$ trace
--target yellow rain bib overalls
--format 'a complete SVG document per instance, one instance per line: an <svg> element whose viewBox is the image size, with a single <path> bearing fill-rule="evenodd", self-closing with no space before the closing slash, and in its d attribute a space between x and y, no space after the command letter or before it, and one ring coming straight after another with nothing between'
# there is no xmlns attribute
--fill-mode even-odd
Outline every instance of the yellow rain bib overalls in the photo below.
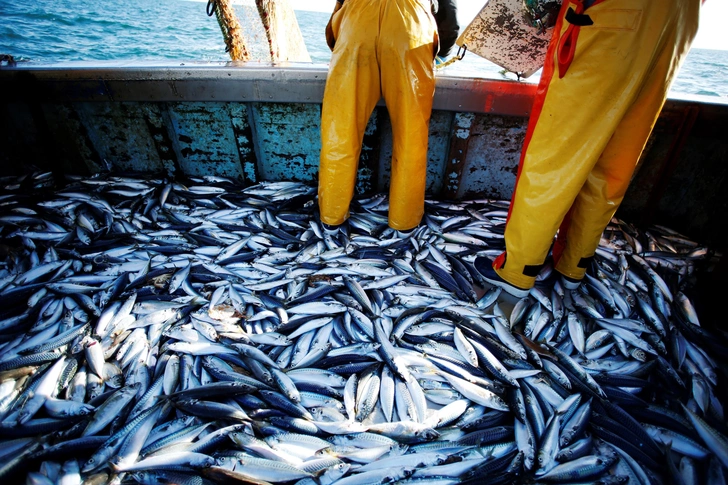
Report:
<svg viewBox="0 0 728 485"><path fill-rule="evenodd" d="M389 204L389 226L398 230L407 230L418 226L424 212L424 201L429 124L435 87L434 60L438 48L437 27L432 13L430 0L346 0L343 5L338 4L327 29L327 39L333 50L323 101L321 127L322 144L318 192L321 222L336 226L348 219L350 202L353 198L358 164L365 128L372 112L380 98L384 98L391 120L393 132L393 148Z"/></svg>
<svg viewBox="0 0 728 485"><path fill-rule="evenodd" d="M505 233L506 251L492 263L501 278L518 287L526 289L533 286L558 230L558 236L553 249L554 267L561 274L575 280L582 279L598 245L601 234L622 201L634 170L664 103L669 87L697 32L700 0L598 0L586 9L580 0L568 0L563 3L549 47L529 122Z"/></svg>

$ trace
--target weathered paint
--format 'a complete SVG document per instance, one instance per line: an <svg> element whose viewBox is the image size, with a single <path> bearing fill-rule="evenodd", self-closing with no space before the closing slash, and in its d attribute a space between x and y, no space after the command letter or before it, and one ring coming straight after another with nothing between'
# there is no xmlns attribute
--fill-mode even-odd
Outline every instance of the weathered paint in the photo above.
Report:
<svg viewBox="0 0 728 485"><path fill-rule="evenodd" d="M240 164L234 131L231 121L230 103L210 102L206 103L197 102L193 103L170 103L168 109L179 165L185 174L198 176L213 174L238 180L243 180L242 168Z"/></svg>
<svg viewBox="0 0 728 485"><path fill-rule="evenodd" d="M146 124L154 144L155 149L161 163L164 171L171 175L182 173L174 142L175 137L166 107L163 103L159 107L150 103L145 103L143 108Z"/></svg>
<svg viewBox="0 0 728 485"><path fill-rule="evenodd" d="M450 142L454 113L446 111L434 111L430 119L428 149L426 193L431 194L438 194L442 193L444 182L444 176L447 157L449 153Z"/></svg>
<svg viewBox="0 0 728 485"><path fill-rule="evenodd" d="M59 160L48 149L49 143L36 143L42 139L50 139L49 129L38 103L37 102L34 110L30 104L13 102L5 104L0 103L0 143L0 165L6 173L18 173L24 165L16 162L22 160L26 163L32 160L40 168L49 169L51 163L59 164Z"/></svg>
<svg viewBox="0 0 728 485"><path fill-rule="evenodd" d="M445 165L444 176L444 197L450 199L455 198L459 190L462 175L468 153L468 142L472 126L476 115L473 113L456 113L453 120L453 133L451 142Z"/></svg>
<svg viewBox="0 0 728 485"><path fill-rule="evenodd" d="M255 138L250 120L252 117L252 108L250 104L237 103L230 105L231 121L233 130L235 137L237 152L241 165L244 182L251 184L259 182L258 165L258 157L255 146Z"/></svg>
<svg viewBox="0 0 728 485"><path fill-rule="evenodd" d="M254 103L253 108L254 129L260 153L258 168L260 176L263 180L288 180L310 182L317 180L320 146L320 106L308 104Z"/></svg>
<svg viewBox="0 0 728 485"><path fill-rule="evenodd" d="M102 169L103 157L99 152L99 148L94 145L94 138L89 132L89 127L85 125L82 116L77 112L80 107L69 104L55 104L43 103L42 107L44 123L48 128L48 132L54 146L52 150L57 156L61 170L68 170L72 173L95 173ZM48 142L39 138L38 143L46 143ZM92 126L90 131L94 131Z"/></svg>
<svg viewBox="0 0 728 485"><path fill-rule="evenodd" d="M355 188L356 193L361 194L370 193L379 190L379 180L382 173L381 158L382 149L384 141L387 137L383 133L389 133L389 117L385 108L377 107L372 113L365 129L362 144Z"/></svg>
<svg viewBox="0 0 728 485"><path fill-rule="evenodd" d="M514 188L520 154L526 128L526 119L518 117L474 115L468 137L464 142L463 154L458 159L452 152L447 171L448 182L458 184L450 189L452 197L458 199L483 197L499 199L510 199ZM453 140L452 149L460 145Z"/></svg>
<svg viewBox="0 0 728 485"><path fill-rule="evenodd" d="M155 104L125 103L112 104L87 102L88 103L76 103L74 107L83 129L87 132L90 143L100 158L99 164L103 167L105 162L112 165L115 169L125 171L161 171L166 168L159 156L155 147L155 138L149 130L149 124L161 124L161 111L159 106ZM93 161L87 157L87 165Z"/></svg>
<svg viewBox="0 0 728 485"><path fill-rule="evenodd" d="M78 64L0 68L0 168L3 174L21 173L30 166L62 173L87 174L104 169L105 161L120 170L162 171L174 175L225 175L249 183L267 180L301 180L315 185L318 171L320 108L326 70L320 66L283 68L221 64L158 67L125 65L103 66ZM680 100L668 100L642 158L641 166L617 215L636 221L644 214L654 216L645 222L663 223L698 239L726 241L728 228L723 222L726 210L728 142L722 130L728 122L728 101L713 97L692 97ZM507 199L511 196L527 119L536 86L516 82L451 77L439 73L430 126L427 191L431 196L456 198L487 197ZM391 128L385 106L380 105L370 121L362 147L358 191L387 191L391 158ZM678 154L672 144L687 110L697 109L693 126L685 129Z"/></svg>

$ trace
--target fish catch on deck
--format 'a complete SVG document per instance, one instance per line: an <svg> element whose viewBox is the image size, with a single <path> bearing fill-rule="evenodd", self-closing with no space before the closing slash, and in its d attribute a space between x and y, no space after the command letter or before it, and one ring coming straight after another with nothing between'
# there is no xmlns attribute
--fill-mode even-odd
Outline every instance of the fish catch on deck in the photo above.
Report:
<svg viewBox="0 0 728 485"><path fill-rule="evenodd" d="M576 291L565 290L546 266L530 295L520 300L503 300L498 289L483 290L473 258L501 254L508 202L488 200L457 202L428 201L422 224L408 236L388 228L385 196L355 199L349 220L337 230L324 230L316 214L315 188L292 182L266 183L244 188L220 177L191 178L185 185L167 180L111 173L92 178L68 177L61 188L49 173L4 180L0 198L3 259L0 272L0 475L32 483L298 483L302 484L461 483L725 483L728 453L723 405L727 338L701 321L689 297L696 269L714 257L708 249L662 226L643 231L616 219L606 230L586 279Z"/></svg>

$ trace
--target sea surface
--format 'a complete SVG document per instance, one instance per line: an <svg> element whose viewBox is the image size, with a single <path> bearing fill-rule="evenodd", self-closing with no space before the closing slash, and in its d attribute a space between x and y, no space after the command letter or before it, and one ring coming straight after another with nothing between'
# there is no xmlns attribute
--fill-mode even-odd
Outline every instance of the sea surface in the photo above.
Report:
<svg viewBox="0 0 728 485"><path fill-rule="evenodd" d="M206 1L194 0L0 0L0 54L9 54L19 61L61 62L66 61L229 61L217 20L206 15ZM692 49L672 87L671 95L687 94L728 97L728 51ZM325 42L324 30L329 14L320 12L295 11L309 53L314 63L329 63L330 52ZM264 33L255 9L239 3L235 8L254 56L263 60L267 51ZM501 68L474 54L467 54L465 59L445 68L451 74L488 78L516 78L511 74L502 72ZM539 82L537 72L525 82Z"/></svg>

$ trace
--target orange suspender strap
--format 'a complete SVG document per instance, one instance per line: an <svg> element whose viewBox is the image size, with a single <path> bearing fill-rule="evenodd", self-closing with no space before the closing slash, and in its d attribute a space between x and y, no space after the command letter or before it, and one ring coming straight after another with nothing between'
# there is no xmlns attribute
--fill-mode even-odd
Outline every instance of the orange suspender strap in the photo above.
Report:
<svg viewBox="0 0 728 485"><path fill-rule="evenodd" d="M588 15L583 14L584 6L581 0L565 0L554 28L554 35L552 39L546 56L546 60L529 121L526 136L521 154L512 201L514 201L525 157L531 137L538 121L555 68L559 68L559 78L564 76L573 59L576 47L576 40L581 26L594 24ZM493 268L501 268L505 265L507 254L504 252L493 261ZM565 20L570 24L562 36L558 37ZM507 221L509 220L513 209L513 202L509 209ZM570 3L576 3L576 10L570 7ZM593 3L600 3L605 0L597 0ZM556 57L556 62L551 61Z"/></svg>
<svg viewBox="0 0 728 485"><path fill-rule="evenodd" d="M559 40L557 51L557 61L559 72L559 78L563 78L573 60L576 49L577 40L581 26L593 25L593 22L589 16L584 13L584 6L581 0L572 0L576 5L576 10L570 6L564 18L570 24Z"/></svg>
<svg viewBox="0 0 728 485"><path fill-rule="evenodd" d="M550 42L546 56L546 60L544 65L536 95L531 111L525 138L521 151L521 156L519 162L514 191L508 213L506 224L507 224L513 210L516 193L518 189L519 181L528 147L543 107L550 82L554 72L554 65L553 60L556 46L558 32L562 29L563 16L561 12L554 27L554 34ZM493 267L497 269L504 267L506 259L506 252L504 252L493 260ZM568 2L568 0L562 6L562 13Z"/></svg>

